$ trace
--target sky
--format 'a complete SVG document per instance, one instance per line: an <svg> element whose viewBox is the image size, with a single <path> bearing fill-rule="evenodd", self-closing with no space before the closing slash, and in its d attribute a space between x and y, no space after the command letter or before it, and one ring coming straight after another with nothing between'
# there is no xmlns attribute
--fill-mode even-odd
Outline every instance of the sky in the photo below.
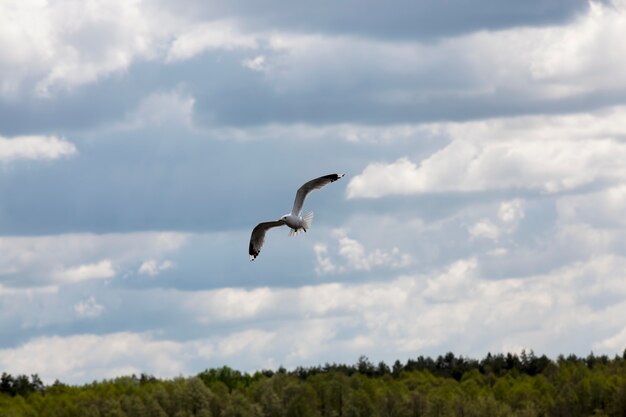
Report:
<svg viewBox="0 0 626 417"><path fill-rule="evenodd" d="M244 371L355 362L363 354L376 363L447 353L479 358L489 353L533 351L537 354L621 354L626 346L626 37L626 1L535 0L520 2L473 0L263 2L180 0L2 0L0 10L0 371L77 384L141 372L167 379L225 365ZM307 180L330 173L346 173L345 177L308 196L304 209L316 212L308 233L289 238L287 228L269 230L262 252L253 263L247 259L251 228L290 211L296 189Z"/></svg>

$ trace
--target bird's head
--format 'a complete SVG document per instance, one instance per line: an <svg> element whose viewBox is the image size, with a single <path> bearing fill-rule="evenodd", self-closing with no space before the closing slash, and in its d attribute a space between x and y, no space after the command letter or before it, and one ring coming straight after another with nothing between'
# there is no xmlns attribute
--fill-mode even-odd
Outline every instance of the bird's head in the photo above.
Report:
<svg viewBox="0 0 626 417"><path fill-rule="evenodd" d="M287 221L286 220L289 215L290 214L285 214L287 215L283 215L279 220L283 221Z"/></svg>

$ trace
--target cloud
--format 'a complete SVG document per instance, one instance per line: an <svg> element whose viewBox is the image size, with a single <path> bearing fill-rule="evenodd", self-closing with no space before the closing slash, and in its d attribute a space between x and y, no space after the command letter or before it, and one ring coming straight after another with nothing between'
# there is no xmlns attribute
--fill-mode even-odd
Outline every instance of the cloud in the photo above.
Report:
<svg viewBox="0 0 626 417"><path fill-rule="evenodd" d="M162 256L175 252L185 244L188 235L182 233L166 232L146 232L142 233L112 234L97 235L91 234L67 234L46 236L0 237L0 271L10 271L6 276L0 276L0 280L14 287L47 286L51 284L71 284L91 280L108 279L129 268L135 269L137 264L147 259L159 260ZM168 269L167 261L159 261L158 267Z"/></svg>
<svg viewBox="0 0 626 417"><path fill-rule="evenodd" d="M495 25L486 25L489 20L481 16L464 30L449 31L453 36L433 44L428 36L422 38L413 36L403 39L382 36L362 36L375 33L376 24L368 25L357 31L325 31L312 27L310 32L295 30L288 25L282 30L274 25L252 25L248 9L219 15L220 8L201 9L196 14L162 3L144 0L103 2L94 0L88 8L72 3L54 2L45 6L33 0L23 2L9 1L0 15L7 17L0 31L0 46L9 51L0 61L5 76L2 91L6 94L15 94L33 84L40 95L54 95L56 91L95 82L112 74L122 74L138 62L181 62L192 58L207 50L234 51L263 50L248 62L258 69L258 57L263 56L266 80L282 91L286 85L316 90L315 86L340 87L339 93L344 93L345 86L363 86L369 79L371 86L380 87L383 79L391 80L383 93L366 94L372 104L396 103L399 107L408 107L440 98L497 96L497 90L511 88L545 99L624 86L626 81L617 68L623 66L620 51L609 52L599 46L614 43L623 36L624 20L621 3L587 5L583 0L574 9L558 8L558 14L567 19L557 26L521 28L514 24L509 27L498 18ZM422 8L436 11L442 18L458 13L437 5L413 5L401 9L418 16L432 16ZM466 9L463 18L448 27L457 29L470 20ZM380 16L396 15L398 8L391 8ZM425 27L410 19L410 28ZM406 90L407 79L418 88ZM485 31L485 27L504 28L498 31ZM334 22L340 13L333 13L329 21ZM282 8L281 17L289 10Z"/></svg>
<svg viewBox="0 0 626 417"><path fill-rule="evenodd" d="M522 200L518 199L514 199L514 200L503 202L500 205L498 211L498 217L503 223L507 224L511 224L523 219L525 214L524 211Z"/></svg>
<svg viewBox="0 0 626 417"><path fill-rule="evenodd" d="M626 346L626 326L621 331L612 336L598 342L593 345L594 349L599 349L603 351L613 351L617 352L625 346Z"/></svg>
<svg viewBox="0 0 626 417"><path fill-rule="evenodd" d="M219 12L231 7L207 8L198 4L175 8L166 3L147 0L94 2L82 18L80 4L54 2L43 8L34 0L25 1L14 8L21 10L16 17L7 7L6 44L11 53L0 58L0 66L6 86L0 105L2 124L12 132L30 132L35 124L40 130L68 126L99 127L124 114L129 104L152 91L174 88L180 83L204 94L196 95L196 123L219 128L306 123L380 125L407 124L439 120L463 120L517 114L595 109L618 102L626 89L626 79L620 74L623 54L601 47L608 44L621 45L624 24L621 4L598 4L595 10L581 0L575 8L558 8L559 26L507 26L500 15L495 26L487 25L487 16L472 15L481 22L434 43L430 37L378 36L372 24L357 30L306 31L251 24L248 8L224 15ZM432 4L406 6L406 15L432 9L447 17L459 11ZM515 14L538 13L526 6L515 10ZM458 28L467 21L467 16L450 27ZM391 8L385 15L395 15L399 9ZM289 14L283 7L277 15ZM19 29L9 29L15 20ZM577 46L563 48L569 41ZM501 9L491 4L486 10ZM487 31L487 26L504 30ZM64 24L67 15L72 25ZM91 100L96 93L100 100Z"/></svg>
<svg viewBox="0 0 626 417"><path fill-rule="evenodd" d="M624 32L624 25L626 18L623 13L626 6L623 1L619 0L605 4L598 2L589 2L589 10L587 14L578 18L576 23L563 28L553 27L543 31L545 42L534 50L530 58L530 71L534 78L548 85L547 93L557 95L575 93L583 89L589 89L592 85L596 88L609 88L614 81L621 85L626 81L624 74L617 71L618 67L624 63L622 54L617 55L601 50L600 45ZM575 80L584 81L578 88L570 81Z"/></svg>
<svg viewBox="0 0 626 417"><path fill-rule="evenodd" d="M495 223L489 219L482 219L474 223L472 226L468 227L468 231L472 239L482 238L494 241L498 241L503 234L510 234L514 232L519 221L524 218L524 210L522 200L518 198L508 201L501 202L498 207L497 212L497 220L499 224Z"/></svg>
<svg viewBox="0 0 626 417"><path fill-rule="evenodd" d="M97 81L112 74L121 73L138 61L150 61L161 57L170 62L188 59L207 49L219 49L256 48L257 42L253 36L241 34L236 28L236 23L227 21L199 22L189 16L176 12L153 1L135 0L91 1L88 6L73 2L57 2L43 3L36 0L16 1L10 0L0 5L0 47L6 52L0 59L3 80L0 84L0 96L17 97L25 89L28 93L31 87L38 96L49 97L54 95L60 90L70 89Z"/></svg>
<svg viewBox="0 0 626 417"><path fill-rule="evenodd" d="M384 251L379 249L375 249L369 253L366 253L365 249L361 243L354 239L349 238L344 230L339 230L335 232L339 242L339 254L347 260L349 266L357 270L368 270L374 267L379 266L402 267L411 264L411 259L409 255L400 253L399 249L395 247L389 251Z"/></svg>
<svg viewBox="0 0 626 417"><path fill-rule="evenodd" d="M199 23L190 29L181 32L177 34L168 51L166 61L171 62L186 60L204 51L214 49L230 50L235 49L251 49L253 50L258 48L258 41L255 36L241 33L233 22L222 21Z"/></svg>
<svg viewBox="0 0 626 417"><path fill-rule="evenodd" d="M555 244L562 248L569 248L569 252L577 253L581 258L591 254L615 254L624 255L626 223L623 214L626 207L626 189L623 183L598 190L594 190L576 194L562 196L554 202L557 218L555 224Z"/></svg>
<svg viewBox="0 0 626 417"><path fill-rule="evenodd" d="M0 44L6 52L0 60L0 67L3 71L2 93L10 94L20 90L23 84L35 83L35 90L39 95L48 96L57 88L68 88L96 81L103 76L125 70L137 58L148 59L154 56L160 43L164 41L171 32L172 18L154 9L148 2L138 0L128 1L92 1L86 8L82 3L68 2L43 3L36 0L3 2L0 15L4 17L0 31Z"/></svg>
<svg viewBox="0 0 626 417"><path fill-rule="evenodd" d="M412 259L410 255L406 253L402 253L398 247L394 247L390 250L375 249L368 252L361 242L355 239L349 237L345 229L337 229L332 232L337 241L336 252L344 261L339 265L329 256L328 245L319 243L314 245L314 250L317 260L316 271L319 275L340 272L345 272L349 270L364 271L368 271L372 269L381 267L394 268L404 268L412 264Z"/></svg>
<svg viewBox="0 0 626 417"><path fill-rule="evenodd" d="M95 279L105 279L114 277L116 273L110 260L105 260L92 264L86 264L59 270L52 274L53 279L57 282L72 283Z"/></svg>
<svg viewBox="0 0 626 417"><path fill-rule="evenodd" d="M293 358L291 363L310 357L324 349L324 343L333 335L324 331L327 325L316 322L279 328L281 339L277 340L278 332L249 329L230 333L222 337L214 337L177 341L163 339L152 333L115 332L101 335L91 334L82 334L63 337L39 337L13 348L0 349L0 366L4 371L14 374L37 373L45 383L51 384L55 379L74 384L90 382L97 379L118 377L124 375L147 373L162 378L172 378L177 376L194 374L207 367L209 363L217 367L228 363L235 367L234 360L241 364L237 369L251 372L262 369L276 368L279 364L272 354ZM243 361L243 368L240 360L242 356L253 360ZM319 343L310 343L315 339Z"/></svg>
<svg viewBox="0 0 626 417"><path fill-rule="evenodd" d="M616 182L626 178L626 169L620 161L626 156L626 145L621 139L626 127L617 117L625 111L622 107L610 112L601 112L591 115L581 115L583 120L597 120L600 124L572 134L571 127L562 125L564 120L574 120L577 116L507 118L484 122L471 122L460 124L442 124L441 128L447 131L451 138L451 143L417 163L404 156L391 163L377 162L370 163L361 174L352 178L347 189L347 198L378 198L389 195L398 195L447 192L476 192L492 190L512 190L521 189L534 190L545 193L555 193L574 189L600 181ZM548 129L541 128L541 124L551 125ZM553 135L546 139L547 132Z"/></svg>
<svg viewBox="0 0 626 417"><path fill-rule="evenodd" d="M225 358L234 357L266 351L275 343L276 333L262 330L252 329L231 334L218 341L215 351L215 354Z"/></svg>
<svg viewBox="0 0 626 417"><path fill-rule="evenodd" d="M464 296L471 296L473 288L476 283L475 275L478 264L475 259L459 260L451 265L448 270L441 274L428 280L423 294L428 298L440 301L452 301Z"/></svg>
<svg viewBox="0 0 626 417"><path fill-rule="evenodd" d="M169 124L177 125L181 125L187 128L192 128L195 100L193 96L178 90L162 92L153 93L143 98L135 109L127 114L124 122L117 128L139 130L148 127L158 127Z"/></svg>
<svg viewBox="0 0 626 417"><path fill-rule="evenodd" d="M418 3L404 0L396 0L385 5L370 0L362 1L349 0L339 3L327 0L310 3L287 4L274 0L262 4L230 2L217 6L194 3L196 13L200 14L236 16L246 27L298 33L304 32L323 33L331 35L348 34L365 38L392 39L400 41L417 39L431 41L435 38L447 37L480 30L492 31L512 27L523 27L562 24L588 9L588 2L584 0L540 2L535 0L526 2L512 9L496 1L483 1L474 7L461 2L441 2L434 0L425 0Z"/></svg>
<svg viewBox="0 0 626 417"><path fill-rule="evenodd" d="M469 227L468 229L471 239L482 238L493 240L498 240L501 234L501 231L499 227L488 220L484 219Z"/></svg>
<svg viewBox="0 0 626 417"><path fill-rule="evenodd" d="M95 297L92 296L87 299L79 302L74 305L74 310L78 317L90 318L94 318L100 316L105 310L105 306L101 305L96 302Z"/></svg>
<svg viewBox="0 0 626 417"><path fill-rule="evenodd" d="M498 143L471 143L467 141L457 140L442 150L432 155L417 165L405 158L389 164L374 163L367 166L361 175L352 179L348 187L348 198L363 197L375 198L393 194L409 194L445 192L473 192L489 190L527 189L550 193L569 190L603 180L618 180L626 176L626 168L620 167L619 161L626 156L626 144L612 140L593 140L573 142L565 140L557 140L545 143L529 141L505 141Z"/></svg>
<svg viewBox="0 0 626 417"><path fill-rule="evenodd" d="M173 262L166 260L159 263L155 260L148 260L143 262L138 270L138 274L143 275L155 276L164 271L173 268L174 266Z"/></svg>
<svg viewBox="0 0 626 417"><path fill-rule="evenodd" d="M225 288L208 291L199 291L189 295L185 301L183 308L189 311L193 311L199 322L204 323L212 323L222 321L240 321L252 318L272 309L276 304L278 295L268 288L263 287L250 290L231 288Z"/></svg>
<svg viewBox="0 0 626 417"><path fill-rule="evenodd" d="M242 63L243 66L250 69L254 71L263 71L265 68L265 63L266 59L263 55L259 55L253 58L243 60Z"/></svg>
<svg viewBox="0 0 626 417"><path fill-rule="evenodd" d="M0 296L13 296L11 297L20 296L26 296L27 298L31 298L38 294L54 294L58 293L58 286L51 286L28 288L16 288L6 287L0 283Z"/></svg>
<svg viewBox="0 0 626 417"><path fill-rule="evenodd" d="M0 349L1 355L0 364L8 373L38 373L46 383L51 383L55 378L70 383L85 382L102 378L111 378L132 373L138 374L142 372L150 373L162 377L175 377L185 370L179 357L183 350L180 343L170 341L152 340L149 334L138 334L126 332L101 335L88 334L63 337L56 336L35 338L16 348Z"/></svg>
<svg viewBox="0 0 626 417"><path fill-rule="evenodd" d="M313 248L316 255L316 260L317 264L315 268L316 273L320 275L323 274L334 273L338 268L331 259L328 255L328 246L324 244L316 243Z"/></svg>
<svg viewBox="0 0 626 417"><path fill-rule="evenodd" d="M168 300L169 310L180 315L168 325L177 327L174 333L162 320L159 333L121 331L101 335L79 334L62 337L36 337L14 346L0 349L0 367L12 373L37 372L48 381L59 378L67 382L83 382L130 372L147 372L163 377L196 372L205 367L232 364L243 370L253 370L281 364L290 367L334 361L354 361L365 349L370 358L387 361L450 350L466 355L479 356L513 346L524 346L549 355L556 355L563 351L584 352L591 348L600 353L620 353L623 328L623 317L626 312L624 276L626 257L595 255L584 261L576 261L544 273L514 278L486 279L481 272L481 261L476 258L459 259L443 267L418 274L403 275L390 279L386 276L364 283L328 283L289 288L258 287L249 289L228 288L200 291L156 289L142 296L135 290L119 291L116 296L142 306L138 299ZM103 312L92 295L73 305L73 312L85 318ZM193 334L209 331L210 336L177 338L181 319L194 329ZM458 337L465 341L459 352Z"/></svg>
<svg viewBox="0 0 626 417"><path fill-rule="evenodd" d="M556 201L556 207L561 221L571 224L581 224L591 225L597 228L618 230L626 227L626 218L623 216L626 211L626 184L618 184L602 190L576 195L562 197Z"/></svg>
<svg viewBox="0 0 626 417"><path fill-rule="evenodd" d="M258 107L268 113L268 102L279 98L285 105L275 104L277 112L271 112L269 122L278 119L294 122L313 119L320 122L359 121L365 124L413 122L444 119L463 120L514 114L534 114L544 111L570 111L581 108L597 108L616 102L614 98L622 95L626 87L626 78L620 71L625 53L613 53L602 46L618 41L624 34L625 20L621 1L609 5L596 3L564 25L545 27L514 27L499 31L482 30L441 40L437 43L371 37L319 32L275 32L268 36L269 50L265 53L263 81L281 96L269 94ZM303 95L322 108L311 114L310 107L298 105Z"/></svg>
<svg viewBox="0 0 626 417"><path fill-rule="evenodd" d="M9 162L19 160L52 160L70 157L77 154L77 150L74 144L56 136L40 136L32 135L30 136L20 136L12 138L7 138L0 136L0 162Z"/></svg>

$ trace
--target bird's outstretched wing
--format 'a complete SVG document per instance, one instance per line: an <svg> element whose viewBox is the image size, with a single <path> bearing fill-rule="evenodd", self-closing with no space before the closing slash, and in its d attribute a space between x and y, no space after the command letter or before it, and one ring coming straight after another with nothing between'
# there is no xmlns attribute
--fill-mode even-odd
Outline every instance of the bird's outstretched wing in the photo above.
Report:
<svg viewBox="0 0 626 417"><path fill-rule="evenodd" d="M297 216L299 216L302 210L303 204L306 197L311 191L322 188L322 187L343 177L346 174L330 174L312 180L307 182L300 187L297 192L291 214Z"/></svg>
<svg viewBox="0 0 626 417"><path fill-rule="evenodd" d="M252 231L249 245L249 249L250 261L254 260L259 254L264 242L266 231L272 228L284 225L286 221L282 220L278 220L276 221L272 221L259 223Z"/></svg>

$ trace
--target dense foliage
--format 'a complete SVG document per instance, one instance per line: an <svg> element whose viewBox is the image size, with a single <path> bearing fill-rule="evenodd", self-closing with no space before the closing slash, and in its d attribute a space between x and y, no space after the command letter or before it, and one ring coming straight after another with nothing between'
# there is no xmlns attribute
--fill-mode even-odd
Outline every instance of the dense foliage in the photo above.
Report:
<svg viewBox="0 0 626 417"><path fill-rule="evenodd" d="M607 416L626 417L626 350L623 356L611 359L605 356L560 357L555 361L524 352L520 355L490 355L479 361L448 354L435 359L420 357L403 364L397 361L390 367L384 363L374 365L364 356L354 365L328 364L322 367L300 368L289 372L284 369L246 374L227 367L206 370L194 377L162 380L147 375L124 377L78 386L69 386L58 382L46 387L37 375L16 377L3 373L0 382L0 416L39 416L122 417L126 416L183 417L193 416L232 417L260 416L283 417L340 417L378 416L382 417L455 416L469 417L510 416L528 417L539 416L573 417L582 416Z"/></svg>

